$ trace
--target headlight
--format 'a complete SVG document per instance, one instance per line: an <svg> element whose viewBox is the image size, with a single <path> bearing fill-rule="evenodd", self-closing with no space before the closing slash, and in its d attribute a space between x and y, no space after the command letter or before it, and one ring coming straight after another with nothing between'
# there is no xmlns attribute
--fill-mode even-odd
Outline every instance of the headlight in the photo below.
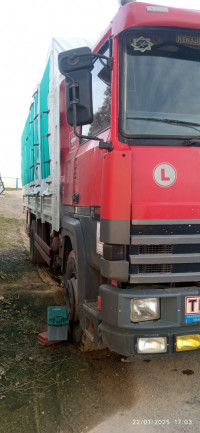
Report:
<svg viewBox="0 0 200 433"><path fill-rule="evenodd" d="M167 351L167 337L149 337L145 338L137 338L137 352L142 354L142 353L146 354L161 353L166 353Z"/></svg>
<svg viewBox="0 0 200 433"><path fill-rule="evenodd" d="M139 322L155 320L160 318L160 299L158 298L132 298L130 304L130 318L131 322Z"/></svg>

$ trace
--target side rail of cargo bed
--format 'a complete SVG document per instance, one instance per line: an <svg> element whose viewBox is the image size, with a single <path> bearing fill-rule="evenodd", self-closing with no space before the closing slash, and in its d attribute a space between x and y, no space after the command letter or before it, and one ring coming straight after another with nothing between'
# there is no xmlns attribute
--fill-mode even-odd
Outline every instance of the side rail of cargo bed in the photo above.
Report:
<svg viewBox="0 0 200 433"><path fill-rule="evenodd" d="M49 267L53 267L56 274L57 272L57 268L61 266L62 253L61 242L59 236L59 231L53 230L53 208L52 204L53 198L52 196L45 197L39 196L24 196L23 201L27 214L26 219L26 232L30 239L30 251L31 259L33 263L41 264L42 262L46 262Z"/></svg>
<svg viewBox="0 0 200 433"><path fill-rule="evenodd" d="M47 222L52 223L53 212L52 209L52 196L46 196L48 197L42 196L32 196L34 197L28 196L24 196L23 198L23 202L24 206L28 211L28 212L32 213L37 216L36 217L37 219L41 219L43 222Z"/></svg>

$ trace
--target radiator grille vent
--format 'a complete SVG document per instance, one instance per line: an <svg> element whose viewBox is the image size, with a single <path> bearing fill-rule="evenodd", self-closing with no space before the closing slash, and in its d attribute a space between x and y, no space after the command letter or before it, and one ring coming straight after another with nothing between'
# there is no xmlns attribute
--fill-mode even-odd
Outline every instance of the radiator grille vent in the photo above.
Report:
<svg viewBox="0 0 200 433"><path fill-rule="evenodd" d="M148 273L171 273L172 271L172 265L170 264L147 264L143 265L139 265L139 273L143 273L141 274Z"/></svg>
<svg viewBox="0 0 200 433"><path fill-rule="evenodd" d="M173 245L140 245L139 248L139 254L172 254L173 252Z"/></svg>

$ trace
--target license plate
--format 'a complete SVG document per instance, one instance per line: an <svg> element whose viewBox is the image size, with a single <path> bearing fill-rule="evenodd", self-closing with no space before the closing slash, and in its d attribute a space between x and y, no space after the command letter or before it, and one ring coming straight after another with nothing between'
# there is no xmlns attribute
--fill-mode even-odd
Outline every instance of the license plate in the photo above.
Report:
<svg viewBox="0 0 200 433"><path fill-rule="evenodd" d="M185 322L187 323L196 322L200 322L200 296L187 296L189 297L185 297Z"/></svg>

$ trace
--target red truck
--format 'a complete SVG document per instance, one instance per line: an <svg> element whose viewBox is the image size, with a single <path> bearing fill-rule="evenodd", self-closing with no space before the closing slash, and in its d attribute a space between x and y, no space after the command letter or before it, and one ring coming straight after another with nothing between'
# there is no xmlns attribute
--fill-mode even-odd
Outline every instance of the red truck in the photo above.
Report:
<svg viewBox="0 0 200 433"><path fill-rule="evenodd" d="M81 344L86 337L99 348L105 345L111 350L128 357L165 355L200 349L200 78L200 12L133 2L123 2L116 15L93 49L84 46L60 52L58 56L60 74L54 97L50 89L44 116L48 116L48 130L36 140L33 159L32 178L29 182L24 178L24 203L27 209L27 223L30 229L30 240L32 260L37 263L43 258L53 269L64 274L66 307L70 322L70 335L73 342ZM49 154L40 162L44 149L43 139L50 139ZM42 120L36 113L33 117L32 125ZM42 175L42 163L43 169L48 167L48 172ZM26 167L25 159L22 165Z"/></svg>

